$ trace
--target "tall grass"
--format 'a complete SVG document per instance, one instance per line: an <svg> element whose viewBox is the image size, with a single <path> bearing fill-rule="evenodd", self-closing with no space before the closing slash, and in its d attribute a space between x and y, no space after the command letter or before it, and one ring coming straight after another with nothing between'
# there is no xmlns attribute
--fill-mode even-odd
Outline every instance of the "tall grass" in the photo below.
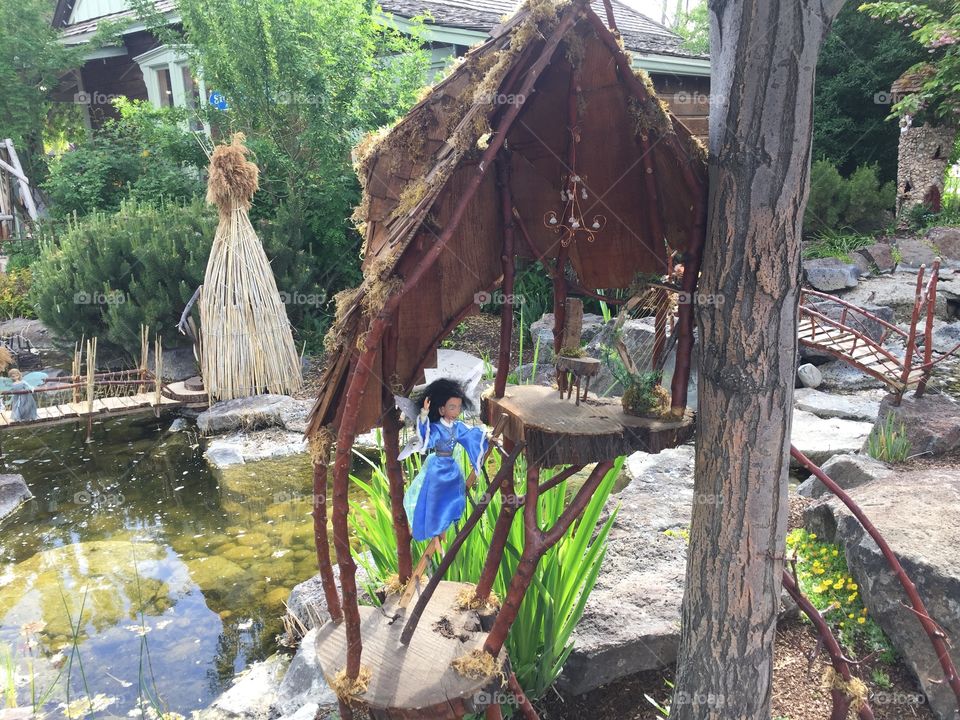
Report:
<svg viewBox="0 0 960 720"><path fill-rule="evenodd" d="M507 649L524 693L534 699L543 695L556 679L573 647L571 635L582 615L588 598L594 586L606 552L607 538L617 513L616 509L601 523L601 512L625 461L621 456L607 474L581 517L542 559L507 640ZM389 485L385 470L385 457L381 447L379 463L358 454L370 466L372 473L369 482L352 475L351 480L367 494L367 503L354 502L350 519L361 547L354 554L372 580L367 590L371 593L390 576L397 573L397 549L391 521ZM503 502L499 492L489 504L480 521L461 548L445 579L452 581L477 583ZM503 599L522 552L524 530L521 512L510 529L504 557L493 590ZM567 480L539 497L538 517L541 528L553 526L565 506L570 486ZM514 472L518 493L525 491L526 463L519 458ZM407 477L412 478L420 468L420 458L413 456L404 462ZM473 502L477 502L487 489L481 481L471 491ZM488 464L490 478L499 470L500 458L495 455ZM413 544L414 560L423 554L427 541ZM540 482L547 482L555 470L544 470ZM452 541L455 532L447 531L445 546ZM469 471L465 457L460 457L464 473ZM473 509L469 500L467 513Z"/></svg>
<svg viewBox="0 0 960 720"><path fill-rule="evenodd" d="M867 441L867 451L870 456L878 460L890 463L903 463L909 455L911 446L904 424L892 413L888 413L883 423L873 429Z"/></svg>

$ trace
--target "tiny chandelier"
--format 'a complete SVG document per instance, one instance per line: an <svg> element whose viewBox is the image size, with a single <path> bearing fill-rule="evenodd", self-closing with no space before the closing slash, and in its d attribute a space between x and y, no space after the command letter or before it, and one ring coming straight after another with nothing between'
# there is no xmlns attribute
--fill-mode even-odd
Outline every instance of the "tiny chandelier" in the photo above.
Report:
<svg viewBox="0 0 960 720"><path fill-rule="evenodd" d="M562 246L567 247L580 236L584 237L588 242L594 242L597 234L606 224L606 216L598 214L592 217L589 221L584 218L581 211L580 202L590 198L583 177L574 173L563 178L560 196L563 207L562 216L555 211L548 211L544 216L544 225L558 234Z"/></svg>

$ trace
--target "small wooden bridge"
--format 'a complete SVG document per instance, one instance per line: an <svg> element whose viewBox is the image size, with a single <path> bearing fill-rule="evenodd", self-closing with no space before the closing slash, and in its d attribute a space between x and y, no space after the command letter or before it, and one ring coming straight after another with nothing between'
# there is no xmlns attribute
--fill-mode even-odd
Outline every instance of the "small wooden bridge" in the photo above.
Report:
<svg viewBox="0 0 960 720"><path fill-rule="evenodd" d="M0 394L5 409L0 413L0 430L16 427L54 424L86 420L89 436L94 418L152 411L158 414L163 409L178 407L205 407L208 403L207 392L189 380L170 383L162 382L162 345L158 336L154 344L154 368L148 368L148 328L141 328L141 364L136 368L98 373L95 368L97 339L87 340L85 357L79 343L74 353L73 367L70 375L51 379L32 389L2 390ZM36 418L14 420L10 402L17 396L31 394L37 403Z"/></svg>
<svg viewBox="0 0 960 720"><path fill-rule="evenodd" d="M806 288L802 289L799 311L798 340L803 346L834 357L883 382L898 399L910 389L914 389L918 397L922 395L935 365L960 349L959 345L945 353L934 350L932 334L940 259L934 262L929 279L924 283L925 267L921 266L917 275L916 296L908 331L890 323L864 309L831 295ZM888 347L891 342L904 345L903 357L893 353Z"/></svg>

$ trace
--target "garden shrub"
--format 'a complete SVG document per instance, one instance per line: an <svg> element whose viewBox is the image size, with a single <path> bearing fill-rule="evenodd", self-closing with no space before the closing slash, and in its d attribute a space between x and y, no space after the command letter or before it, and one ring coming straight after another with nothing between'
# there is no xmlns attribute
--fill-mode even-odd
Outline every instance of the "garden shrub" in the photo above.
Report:
<svg viewBox="0 0 960 720"><path fill-rule="evenodd" d="M29 269L8 269L6 273L0 273L0 315L3 319L24 318L31 318L35 317L34 309L30 301L31 273Z"/></svg>
<svg viewBox="0 0 960 720"><path fill-rule="evenodd" d="M183 344L185 340L175 327L184 306L202 280L217 221L216 213L199 198L188 204L124 202L116 213L95 213L68 225L62 233L48 231L42 239L42 257L34 266L34 291L40 319L67 343L82 337L97 336L102 346L108 344L135 354L140 351L140 324L147 324L162 334L167 345Z"/></svg>
<svg viewBox="0 0 960 720"><path fill-rule="evenodd" d="M804 232L805 236L849 230L862 233L876 230L886 226L891 219L896 196L896 189L893 183L880 184L876 165L861 165L848 178L844 178L833 164L826 160L818 160L812 164L809 199L804 217Z"/></svg>
<svg viewBox="0 0 960 720"><path fill-rule="evenodd" d="M115 103L121 118L109 121L92 138L78 147L52 159L49 164L49 178L42 184L50 199L51 213L56 217L117 210L121 202L128 199L149 202L161 200L187 201L204 193L203 171L207 164L206 157L195 136L186 127L186 117L180 108L155 109L148 103L118 99Z"/></svg>

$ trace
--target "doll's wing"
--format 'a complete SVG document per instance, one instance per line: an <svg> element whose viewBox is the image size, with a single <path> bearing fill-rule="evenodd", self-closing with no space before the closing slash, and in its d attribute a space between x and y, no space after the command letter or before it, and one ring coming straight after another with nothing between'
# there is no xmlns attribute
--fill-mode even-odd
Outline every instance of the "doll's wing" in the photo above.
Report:
<svg viewBox="0 0 960 720"><path fill-rule="evenodd" d="M48 376L48 374L40 371L34 371L23 376L22 380L30 389L34 389L43 384Z"/></svg>
<svg viewBox="0 0 960 720"><path fill-rule="evenodd" d="M423 452L423 442L418 433L415 432L402 449L398 456L398 460L401 461L417 452Z"/></svg>
<svg viewBox="0 0 960 720"><path fill-rule="evenodd" d="M0 377L0 391L9 391L13 389L13 383L11 379L7 377Z"/></svg>
<svg viewBox="0 0 960 720"><path fill-rule="evenodd" d="M415 424L419 411L415 403L409 398L402 396L394 395L395 403L396 407L400 409L402 414L405 419L406 424L411 425Z"/></svg>

